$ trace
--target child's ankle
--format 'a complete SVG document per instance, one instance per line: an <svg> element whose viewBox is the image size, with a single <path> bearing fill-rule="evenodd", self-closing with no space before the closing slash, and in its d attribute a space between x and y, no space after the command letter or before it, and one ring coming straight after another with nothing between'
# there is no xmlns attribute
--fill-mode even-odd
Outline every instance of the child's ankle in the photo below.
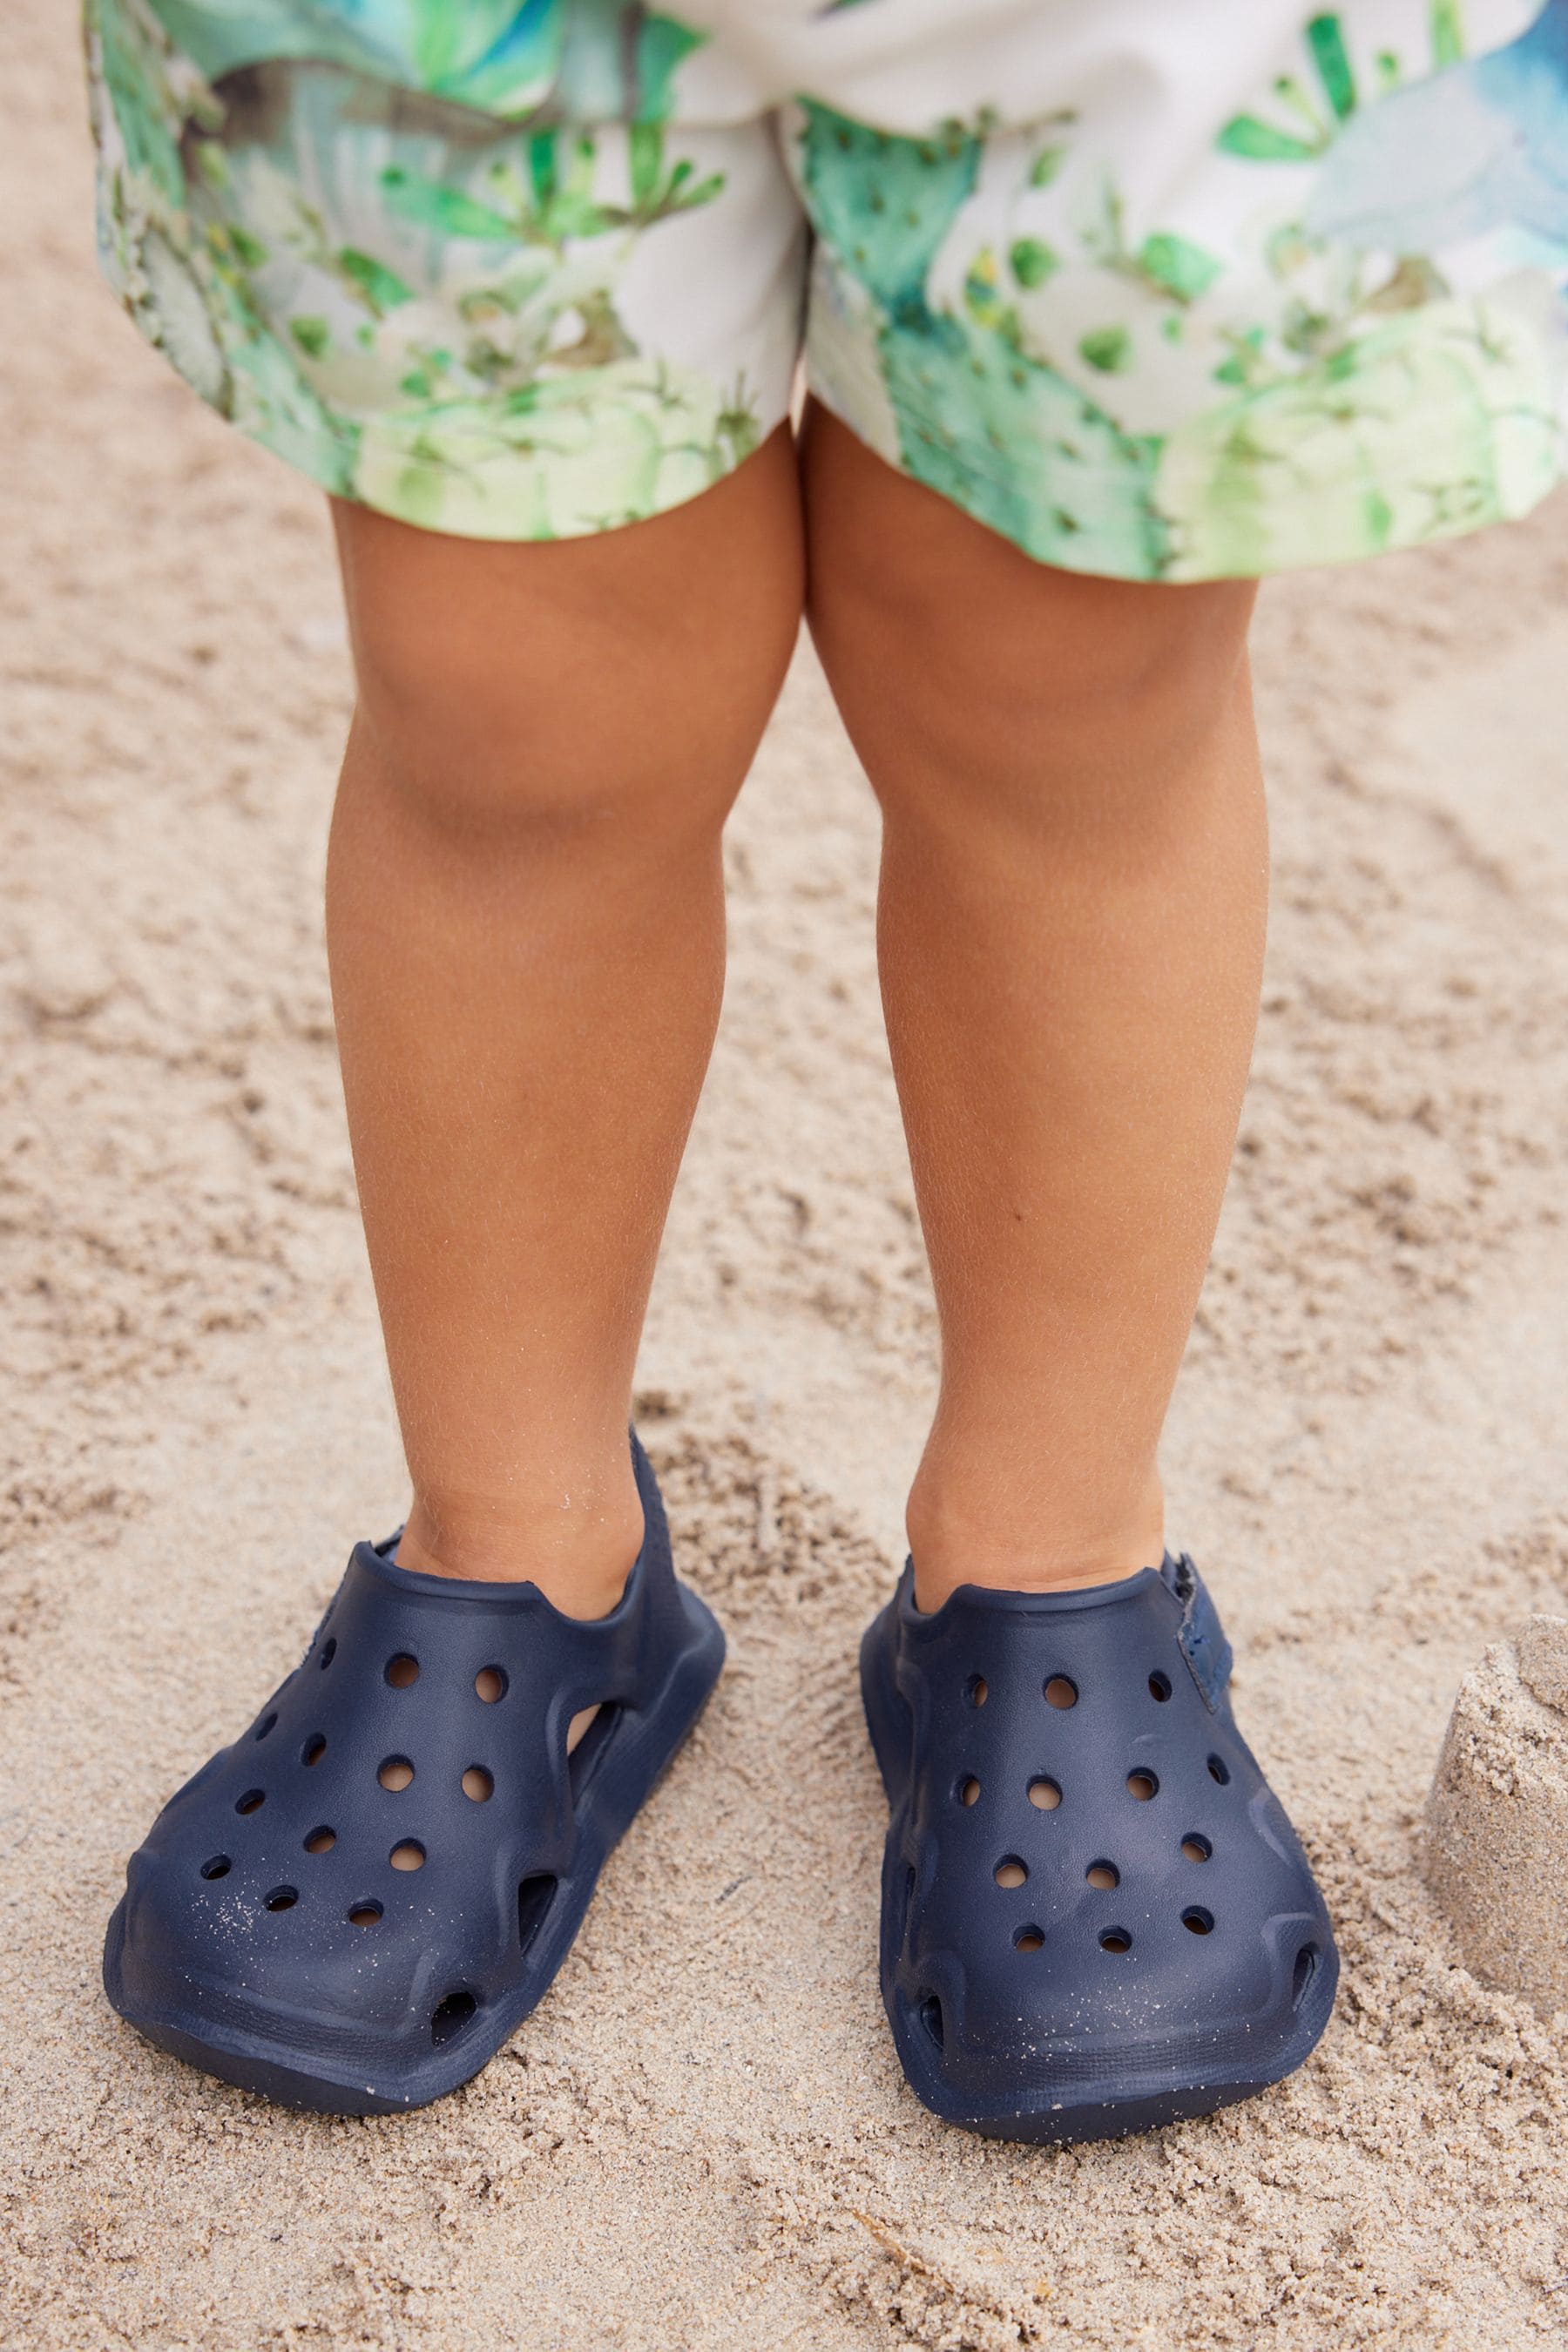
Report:
<svg viewBox="0 0 1568 2352"><path fill-rule="evenodd" d="M918 1606L929 1612L963 1583L1005 1591L1043 1591L1079 1590L1131 1576L1146 1566L1158 1567L1164 1554L1163 1498L1158 1481L1113 1516L1091 1522L1031 1500L1021 1507L1003 1497L991 1497L984 1506L937 1491L922 1468L910 1496L907 1519Z"/></svg>
<svg viewBox="0 0 1568 2352"><path fill-rule="evenodd" d="M605 1616L617 1605L643 1540L645 1523L634 1486L627 1496L619 1492L581 1508L567 1503L504 1512L435 1507L416 1494L395 1556L400 1567L453 1579L491 1582L531 1581L565 1615L585 1620Z"/></svg>

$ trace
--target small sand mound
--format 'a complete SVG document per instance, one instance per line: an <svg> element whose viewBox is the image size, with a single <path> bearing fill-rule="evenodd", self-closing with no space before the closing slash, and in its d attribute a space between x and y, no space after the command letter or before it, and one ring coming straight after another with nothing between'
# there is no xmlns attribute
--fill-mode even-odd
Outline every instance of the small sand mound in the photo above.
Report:
<svg viewBox="0 0 1568 2352"><path fill-rule="evenodd" d="M1531 1999L1545 2015L1568 2006L1568 1619L1537 1614L1530 1619L1516 1641L1496 1643L1460 1686L1428 1802L1426 1874L1459 1939L1468 1967L1485 1981Z"/></svg>

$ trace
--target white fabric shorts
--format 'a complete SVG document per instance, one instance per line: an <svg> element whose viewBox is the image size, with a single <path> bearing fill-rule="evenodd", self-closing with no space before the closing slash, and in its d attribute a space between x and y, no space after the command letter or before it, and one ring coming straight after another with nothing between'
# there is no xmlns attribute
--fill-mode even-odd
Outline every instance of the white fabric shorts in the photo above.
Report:
<svg viewBox="0 0 1568 2352"><path fill-rule="evenodd" d="M1284 0L681 0L673 15L588 0L88 0L104 264L136 321L207 401L331 492L439 531L520 541L582 534L654 516L721 478L786 415L802 358L810 389L883 458L1051 564L1141 581L1259 574L1422 543L1528 510L1564 471L1568 305L1568 0L1357 0L1319 15Z"/></svg>

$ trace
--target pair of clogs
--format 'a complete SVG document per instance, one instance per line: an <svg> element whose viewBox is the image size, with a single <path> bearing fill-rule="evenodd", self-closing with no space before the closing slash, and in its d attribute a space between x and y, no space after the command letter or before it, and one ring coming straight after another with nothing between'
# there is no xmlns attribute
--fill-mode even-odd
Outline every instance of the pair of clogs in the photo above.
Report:
<svg viewBox="0 0 1568 2352"><path fill-rule="evenodd" d="M532 1584L461 1584L397 1567L387 1545L359 1544L305 1658L245 1732L174 1795L133 1857L105 1948L109 2000L150 2041L221 2078L298 2107L362 2115L418 2107L469 2080L538 2003L572 1945L604 1863L700 1714L723 1664L724 1638L710 1611L675 1578L658 1486L633 1436L646 1540L618 1607L592 1623L563 1617ZM910 1570L861 1645L865 1709L890 1806L881 1910L881 1979L888 2016L909 2083L938 2116L1018 2141L1087 2140L1209 2111L1276 2082L1305 2059L1327 2024L1338 1968L1329 1917L1293 1831L1233 1723L1226 1695L1230 1652L1192 1562L1166 1558L1160 1568L1093 1590L1036 1596L964 1587L930 1615L916 1609ZM576 1745L568 1727L596 1709Z"/></svg>

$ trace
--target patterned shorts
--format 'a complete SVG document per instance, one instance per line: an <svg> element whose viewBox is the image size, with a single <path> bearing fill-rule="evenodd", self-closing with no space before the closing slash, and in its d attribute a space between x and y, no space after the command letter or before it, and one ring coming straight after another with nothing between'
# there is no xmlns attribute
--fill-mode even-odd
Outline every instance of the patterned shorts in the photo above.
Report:
<svg viewBox="0 0 1568 2352"><path fill-rule="evenodd" d="M604 0L88 0L104 266L139 326L213 406L331 492L442 532L518 541L579 535L657 515L721 478L787 414L802 356L810 389L881 457L1050 564L1144 582L1257 574L1418 544L1528 510L1562 476L1568 440L1568 0L1356 0L1321 15L1273 0L681 0L678 17Z"/></svg>

